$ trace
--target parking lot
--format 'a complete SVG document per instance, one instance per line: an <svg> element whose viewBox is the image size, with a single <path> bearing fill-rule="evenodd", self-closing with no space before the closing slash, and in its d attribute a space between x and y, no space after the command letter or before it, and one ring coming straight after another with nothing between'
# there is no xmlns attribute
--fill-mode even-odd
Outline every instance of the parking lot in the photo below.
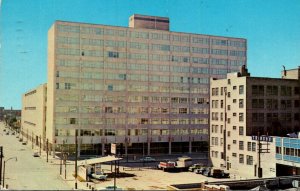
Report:
<svg viewBox="0 0 300 191"><path fill-rule="evenodd" d="M74 161L67 161L66 180L64 174L64 165L62 168L62 175L60 175L60 161L58 157L49 156L49 163L46 162L46 154L44 151L40 157L33 157L34 150L32 150L32 145L30 141L26 146L21 144L16 136L11 134L7 135L3 130L5 125L0 121L0 143L4 148L5 160L11 157L17 157L18 161L12 160L8 161L6 168L6 184L8 184L10 189L23 189L54 190L72 189L75 187L74 170ZM131 177L123 177L117 178L116 183L118 187L129 190L158 190L167 189L167 186L173 184L199 183L205 181L211 181L220 180L220 179L216 179L191 172L164 172L155 168L158 163L159 162L141 163L120 163L120 172L129 174ZM114 185L114 178L109 178L104 181L78 182L78 189L83 189L87 190L93 188L97 189ZM111 166L102 164L101 167L106 173L111 173ZM161 159L156 158L158 162ZM225 180L229 179L221 179Z"/></svg>

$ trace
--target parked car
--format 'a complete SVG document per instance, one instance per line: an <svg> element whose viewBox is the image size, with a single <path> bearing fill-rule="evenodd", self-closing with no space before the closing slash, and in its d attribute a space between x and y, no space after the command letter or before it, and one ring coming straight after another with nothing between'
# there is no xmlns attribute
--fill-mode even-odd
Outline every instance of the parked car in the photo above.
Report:
<svg viewBox="0 0 300 191"><path fill-rule="evenodd" d="M152 162L156 161L156 159L151 157L144 157L140 159L140 161L147 162Z"/></svg>
<svg viewBox="0 0 300 191"><path fill-rule="evenodd" d="M196 169L193 171L197 174L203 174L206 169L206 167L202 167L197 169Z"/></svg>
<svg viewBox="0 0 300 191"><path fill-rule="evenodd" d="M27 142L22 142L22 145L27 145Z"/></svg>
<svg viewBox="0 0 300 191"><path fill-rule="evenodd" d="M205 176L206 176L210 177L211 175L211 168L210 167L206 167L203 171L203 173L201 173Z"/></svg>
<svg viewBox="0 0 300 191"><path fill-rule="evenodd" d="M218 169L213 169L212 173L212 177L217 178L229 178L229 173L224 172L224 170Z"/></svg>
<svg viewBox="0 0 300 191"><path fill-rule="evenodd" d="M98 188L95 190L124 190L122 188L115 186L117 187L111 186L107 186L104 188Z"/></svg>
<svg viewBox="0 0 300 191"><path fill-rule="evenodd" d="M7 130L6 135L9 135L9 131L8 132Z"/></svg>
<svg viewBox="0 0 300 191"><path fill-rule="evenodd" d="M19 142L22 142L24 140L21 138L19 138Z"/></svg>
<svg viewBox="0 0 300 191"><path fill-rule="evenodd" d="M33 155L35 157L39 157L39 155L40 157L39 152L34 152Z"/></svg>
<svg viewBox="0 0 300 191"><path fill-rule="evenodd" d="M92 177L99 180L106 180L107 179L107 175L102 172L96 172L92 174L91 173L91 177Z"/></svg>
<svg viewBox="0 0 300 191"><path fill-rule="evenodd" d="M197 169L201 169L199 168L203 167L203 164L199 163L195 163L197 164L192 164L194 165L190 166L188 170L191 172L193 172Z"/></svg>
<svg viewBox="0 0 300 191"><path fill-rule="evenodd" d="M12 132L12 135L15 135L15 132Z"/></svg>

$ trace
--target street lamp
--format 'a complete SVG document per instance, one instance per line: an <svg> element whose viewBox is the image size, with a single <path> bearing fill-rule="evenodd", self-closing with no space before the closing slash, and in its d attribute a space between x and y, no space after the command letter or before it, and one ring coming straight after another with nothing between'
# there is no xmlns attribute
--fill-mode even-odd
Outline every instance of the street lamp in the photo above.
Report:
<svg viewBox="0 0 300 191"><path fill-rule="evenodd" d="M17 157L10 157L12 158L8 158L7 160L4 160L3 173L3 179L2 184L3 182L3 188L5 184L5 166L8 161L12 159L16 159L17 162Z"/></svg>

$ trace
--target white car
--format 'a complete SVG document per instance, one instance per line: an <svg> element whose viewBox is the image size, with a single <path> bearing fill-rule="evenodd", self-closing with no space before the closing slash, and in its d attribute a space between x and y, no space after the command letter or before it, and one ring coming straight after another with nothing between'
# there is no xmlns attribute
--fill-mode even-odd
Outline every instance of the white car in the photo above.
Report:
<svg viewBox="0 0 300 191"><path fill-rule="evenodd" d="M39 152L34 152L33 155L35 157L39 157L39 155L40 157Z"/></svg>
<svg viewBox="0 0 300 191"><path fill-rule="evenodd" d="M104 188L97 188L96 190L124 190L122 188L115 186L117 187L111 186L107 186ZM116 189L114 189L114 188L115 188Z"/></svg>
<svg viewBox="0 0 300 191"><path fill-rule="evenodd" d="M141 158L140 161L147 162L152 162L156 161L154 158L150 157L143 157L145 158Z"/></svg>
<svg viewBox="0 0 300 191"><path fill-rule="evenodd" d="M101 172L98 172L91 174L92 177L99 180L106 180L107 179L107 175Z"/></svg>

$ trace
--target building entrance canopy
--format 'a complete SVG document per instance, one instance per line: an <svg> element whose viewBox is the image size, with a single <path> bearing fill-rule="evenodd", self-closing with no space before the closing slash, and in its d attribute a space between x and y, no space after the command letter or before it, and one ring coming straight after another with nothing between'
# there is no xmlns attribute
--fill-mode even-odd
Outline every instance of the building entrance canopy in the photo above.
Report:
<svg viewBox="0 0 300 191"><path fill-rule="evenodd" d="M114 156L107 156L105 157L95 158L91 159L81 160L77 162L77 166L93 165L96 164L107 162L122 160L122 158L117 158Z"/></svg>

